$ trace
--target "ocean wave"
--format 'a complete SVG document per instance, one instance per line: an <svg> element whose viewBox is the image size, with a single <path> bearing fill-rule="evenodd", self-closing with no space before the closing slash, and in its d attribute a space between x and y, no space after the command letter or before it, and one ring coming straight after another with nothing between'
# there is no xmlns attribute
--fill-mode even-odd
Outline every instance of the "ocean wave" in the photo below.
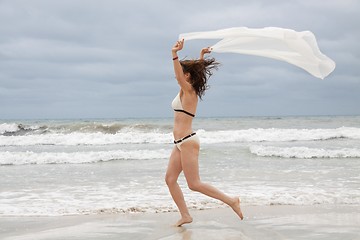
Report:
<svg viewBox="0 0 360 240"><path fill-rule="evenodd" d="M124 144L135 144L158 143L172 143L172 133L142 132L137 132L132 130L128 132L122 132L114 134L94 133L75 133L77 132L66 134L49 134L35 135L13 136L0 136L0 146L23 146L46 145L74 146L81 145L101 145Z"/></svg>
<svg viewBox="0 0 360 240"><path fill-rule="evenodd" d="M214 131L212 132L200 131L202 137L200 141L207 143L236 142L281 142L304 141L309 141L326 140L347 138L348 139L360 139L360 128L344 127L332 129L287 129L271 128L265 129L261 128L240 130Z"/></svg>
<svg viewBox="0 0 360 240"><path fill-rule="evenodd" d="M13 132L18 131L18 124L12 123L3 123L1 124L0 125L0 134L3 134L7 132Z"/></svg>
<svg viewBox="0 0 360 240"><path fill-rule="evenodd" d="M360 149L352 148L330 149L317 148L299 147L285 147L265 146L260 145L260 146L250 146L250 152L258 156L267 157L293 158L307 159L316 158L360 158Z"/></svg>
<svg viewBox="0 0 360 240"><path fill-rule="evenodd" d="M136 123L130 124L118 122L100 123L102 122L86 122L64 123L57 123L47 122L47 124L33 124L11 123L0 123L0 135L10 136L27 135L52 134L60 134L83 133L94 133L115 134L121 131L140 131L144 132L159 131L168 131L173 128L169 125L146 124L140 123Z"/></svg>
<svg viewBox="0 0 360 240"><path fill-rule="evenodd" d="M53 133L17 135L5 136L0 134L0 146L21 146L44 145L64 145L68 146L85 145L131 144L142 144L146 143L165 144L170 143L174 140L171 131L157 130L153 128L150 130L139 130L140 126L128 126L113 134L99 132L93 132L89 133L85 132ZM341 127L334 129L278 129L274 128L266 129L260 128L254 129L215 131L198 130L197 132L200 137L202 143L208 144L217 143L244 142L271 142L306 141L317 141L337 139L360 139L360 128ZM40 126L38 129L42 129Z"/></svg>
<svg viewBox="0 0 360 240"><path fill-rule="evenodd" d="M33 125L31 126L27 126L22 124L12 123L4 123L0 124L0 135L10 136L13 135L24 135L24 134L32 132L33 133L39 133L39 130L43 129L43 127ZM40 133L45 133L41 131Z"/></svg>
<svg viewBox="0 0 360 240"><path fill-rule="evenodd" d="M36 153L31 151L23 152L11 152L7 151L3 152L0 152L0 165L16 165L39 164L75 164L90 163L103 162L117 160L132 160L163 159L169 157L169 151L164 149L160 149L158 150L140 150L126 151L118 150L114 151L82 152L74 152L70 153L66 152L46 152Z"/></svg>
<svg viewBox="0 0 360 240"><path fill-rule="evenodd" d="M168 191L165 185L160 183L155 189L136 189L136 191L125 192L126 187L122 185L117 188L105 186L99 186L95 184L85 187L61 187L43 192L39 188L37 191L17 192L8 192L4 191L0 192L0 216L48 216L113 214L123 213L142 212L153 213L178 211L176 207L169 198L167 194ZM266 187L264 183L263 187L257 186L249 187L241 198L243 206L251 205L256 206L285 205L303 206L336 204L343 205L353 205L358 206L360 203L359 191L355 191L349 189L338 192L334 191L327 191L314 187L299 188L273 187ZM207 209L224 208L226 205L216 200L185 190L187 198L187 204L190 209L202 210ZM34 201L34 199L41 199L41 201Z"/></svg>

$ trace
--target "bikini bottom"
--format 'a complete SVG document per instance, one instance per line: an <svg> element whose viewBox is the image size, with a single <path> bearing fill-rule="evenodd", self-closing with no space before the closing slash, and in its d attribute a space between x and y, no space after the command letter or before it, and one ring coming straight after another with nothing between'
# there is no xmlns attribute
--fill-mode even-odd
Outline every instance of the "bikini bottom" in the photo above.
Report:
<svg viewBox="0 0 360 240"><path fill-rule="evenodd" d="M181 152L181 144L183 144L185 142L190 141L194 141L199 144L200 144L200 140L198 136L197 137L196 132L194 132L178 140L174 140L174 143Z"/></svg>

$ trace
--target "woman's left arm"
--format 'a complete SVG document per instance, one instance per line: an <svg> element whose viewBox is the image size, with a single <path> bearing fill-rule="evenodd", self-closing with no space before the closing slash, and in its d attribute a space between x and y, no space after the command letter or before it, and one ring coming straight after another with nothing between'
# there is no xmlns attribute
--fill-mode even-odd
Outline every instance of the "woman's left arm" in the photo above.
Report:
<svg viewBox="0 0 360 240"><path fill-rule="evenodd" d="M207 48L203 48L200 53L200 60L203 60L204 59L204 55L207 53L211 53L211 50L210 49L212 48L208 47Z"/></svg>

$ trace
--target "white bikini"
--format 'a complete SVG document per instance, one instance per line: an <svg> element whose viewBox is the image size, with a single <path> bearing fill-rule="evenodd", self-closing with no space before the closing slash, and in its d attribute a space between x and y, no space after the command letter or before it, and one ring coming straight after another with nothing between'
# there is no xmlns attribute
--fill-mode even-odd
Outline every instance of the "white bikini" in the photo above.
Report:
<svg viewBox="0 0 360 240"><path fill-rule="evenodd" d="M182 112L192 117L195 117L195 115L183 109L183 108L180 97L180 92L179 92L172 102L172 108L175 110L173 111Z"/></svg>
<svg viewBox="0 0 360 240"><path fill-rule="evenodd" d="M195 117L195 115L183 109L182 102L181 104L180 92L179 92L172 102L172 107L174 110L175 111L184 113L191 117ZM199 138L196 134L196 132L194 132L180 139L176 140L174 140L174 143L181 152L181 144L188 141L194 141L200 144L200 142Z"/></svg>

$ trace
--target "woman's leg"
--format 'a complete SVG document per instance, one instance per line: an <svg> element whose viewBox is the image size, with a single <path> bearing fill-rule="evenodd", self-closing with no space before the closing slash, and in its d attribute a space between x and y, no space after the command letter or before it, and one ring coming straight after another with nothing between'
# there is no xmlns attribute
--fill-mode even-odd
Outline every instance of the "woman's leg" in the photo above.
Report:
<svg viewBox="0 0 360 240"><path fill-rule="evenodd" d="M177 222L176 226L180 226L186 223L188 223L192 222L192 219L190 215L184 199L184 197L181 189L177 182L178 177L182 170L181 161L181 156L180 152L176 146L175 146L172 152L170 157L166 174L165 179L166 183L168 187L172 197L179 210L181 215L181 219Z"/></svg>
<svg viewBox="0 0 360 240"><path fill-rule="evenodd" d="M181 146L181 165L188 185L191 190L200 192L208 196L219 200L225 203L231 207L237 214L243 220L243 216L240 207L240 201L238 197L231 197L218 190L218 189L208 184L201 182L199 174L199 166L198 162L199 148L199 144L194 141L186 141Z"/></svg>

